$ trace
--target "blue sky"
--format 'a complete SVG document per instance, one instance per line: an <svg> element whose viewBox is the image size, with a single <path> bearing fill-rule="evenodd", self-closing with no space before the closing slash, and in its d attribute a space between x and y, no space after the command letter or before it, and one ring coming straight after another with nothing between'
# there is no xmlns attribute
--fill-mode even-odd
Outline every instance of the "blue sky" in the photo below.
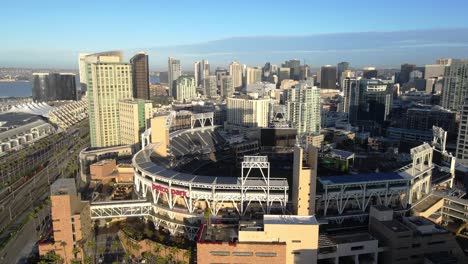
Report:
<svg viewBox="0 0 468 264"><path fill-rule="evenodd" d="M76 67L76 54L80 51L100 51L114 49L134 50L187 45L234 37L280 36L305 36L317 34L400 31L424 29L457 28L468 28L468 1L458 0L435 1L431 0L391 1L305 1L301 0L289 1L271 1L256 0L244 1L178 0L166 1L110 0L94 1L35 1L7 0L0 4L0 22L2 29L0 44L0 67L17 66L53 66L55 62L50 60L49 54L58 54L63 58L57 58L56 66Z"/></svg>

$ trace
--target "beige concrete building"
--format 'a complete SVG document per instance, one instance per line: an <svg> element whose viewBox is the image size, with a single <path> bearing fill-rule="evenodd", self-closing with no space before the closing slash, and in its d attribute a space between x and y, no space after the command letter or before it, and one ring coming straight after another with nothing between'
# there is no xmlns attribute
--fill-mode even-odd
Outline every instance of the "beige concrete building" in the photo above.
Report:
<svg viewBox="0 0 468 264"><path fill-rule="evenodd" d="M317 167L318 149L310 145L306 152L302 147L296 145L294 148L293 177L292 198L294 213L301 216L315 215L316 178L317 180Z"/></svg>
<svg viewBox="0 0 468 264"><path fill-rule="evenodd" d="M247 97L237 97L233 98L227 98L227 122L231 125L253 128L256 127L268 127L269 119L269 115L270 99Z"/></svg>
<svg viewBox="0 0 468 264"><path fill-rule="evenodd" d="M161 115L151 119L151 143L157 143L157 144L154 148L155 153L161 156L162 157L167 157L169 144L169 130L167 127L167 115Z"/></svg>
<svg viewBox="0 0 468 264"><path fill-rule="evenodd" d="M80 253L74 254L74 248L80 248L83 253L82 247L91 230L91 226L92 222L90 218L89 206L89 202L81 201L77 192L74 179L59 179L51 185L51 210L53 234L53 242L39 244L39 255L44 255L48 252L53 251L62 257L65 263L70 263L76 259L81 259Z"/></svg>
<svg viewBox="0 0 468 264"><path fill-rule="evenodd" d="M258 83L261 82L262 73L262 69L259 67L247 67L246 70L246 80L245 82L246 86L252 84Z"/></svg>
<svg viewBox="0 0 468 264"><path fill-rule="evenodd" d="M310 134L305 136L306 143L311 145L317 148L321 148L322 144L324 140L324 135L322 134Z"/></svg>
<svg viewBox="0 0 468 264"><path fill-rule="evenodd" d="M428 255L441 254L446 256L446 258L456 258L459 263L466 263L467 260L454 237L450 232L422 217L416 216L408 217L404 217L398 220L393 218L394 211L384 206L375 206L370 208L370 215L369 230L371 234L379 240L386 249L383 253L381 260L385 263L428 263L425 262Z"/></svg>
<svg viewBox="0 0 468 264"><path fill-rule="evenodd" d="M120 138L121 144L126 145L131 145L137 149L140 142L141 133L145 131L149 124L149 121L152 116L152 102L147 100L135 99L132 100L128 99L119 102L119 112L120 134L121 134Z"/></svg>
<svg viewBox="0 0 468 264"><path fill-rule="evenodd" d="M235 61L233 61L229 66L229 75L232 76L232 82L235 89L238 88L242 87L242 66L239 62Z"/></svg>
<svg viewBox="0 0 468 264"><path fill-rule="evenodd" d="M84 77L86 79L90 130L91 146L95 148L102 147L117 146L121 144L120 137L119 110L119 101L123 99L133 99L132 68L131 64L122 62L122 54L103 54L93 54L85 57L86 67L86 73Z"/></svg>
<svg viewBox="0 0 468 264"><path fill-rule="evenodd" d="M232 227L212 225L204 226L197 242L197 259L198 263L284 263L290 264L311 263L317 263L318 241L318 223L314 216L293 216L271 215L264 215L263 221L258 222L241 222L238 227Z"/></svg>
<svg viewBox="0 0 468 264"><path fill-rule="evenodd" d="M106 159L97 162L91 165L90 166L90 177L92 181L97 181L105 184L111 181L115 181L117 183L133 183L133 167L128 164L116 164L116 159Z"/></svg>

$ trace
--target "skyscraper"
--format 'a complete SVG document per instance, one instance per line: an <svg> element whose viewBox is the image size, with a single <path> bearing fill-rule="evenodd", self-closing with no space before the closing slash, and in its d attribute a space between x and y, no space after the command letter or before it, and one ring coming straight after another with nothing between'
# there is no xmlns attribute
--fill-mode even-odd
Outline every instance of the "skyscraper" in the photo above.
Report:
<svg viewBox="0 0 468 264"><path fill-rule="evenodd" d="M416 69L416 65L412 64L407 64L407 63L401 65L401 71L400 71L398 83L401 85L405 84L405 83L409 82L410 78L410 73Z"/></svg>
<svg viewBox="0 0 468 264"><path fill-rule="evenodd" d="M337 79L339 82L342 78L342 73L347 70L349 70L349 62L341 62L337 64ZM341 86L341 83L340 84Z"/></svg>
<svg viewBox="0 0 468 264"><path fill-rule="evenodd" d="M278 82L280 85L282 81L286 79L290 79L290 68L286 67L280 67L278 70Z"/></svg>
<svg viewBox="0 0 468 264"><path fill-rule="evenodd" d="M222 81L222 77L228 75L228 70L224 69L222 69L218 68L218 70L217 68L215 72L216 78L216 82L217 82L216 84L218 89L221 89Z"/></svg>
<svg viewBox="0 0 468 264"><path fill-rule="evenodd" d="M367 67L363 68L363 77L364 79L368 79L377 78L378 72L376 69L377 68L371 67Z"/></svg>
<svg viewBox="0 0 468 264"><path fill-rule="evenodd" d="M217 84L216 75L209 75L205 77L203 81L204 95L208 98L214 97L217 96Z"/></svg>
<svg viewBox="0 0 468 264"><path fill-rule="evenodd" d="M231 97L234 93L234 89L233 80L232 76L228 75L226 75L221 77L221 87L220 89L221 97L226 98Z"/></svg>
<svg viewBox="0 0 468 264"><path fill-rule="evenodd" d="M231 98L227 98L227 122L232 125L237 126L253 128L254 127L268 127L269 113L270 99L255 98L249 97L235 97Z"/></svg>
<svg viewBox="0 0 468 264"><path fill-rule="evenodd" d="M463 164L468 166L468 100L465 100L463 105L460 106L460 113L461 115L459 127L457 141L456 155L457 161ZM457 64L457 62L454 63Z"/></svg>
<svg viewBox="0 0 468 264"><path fill-rule="evenodd" d="M169 57L168 60L168 78L169 92L169 96L173 96L174 98L174 83L181 75L182 74L181 69L180 60L174 59L176 58Z"/></svg>
<svg viewBox="0 0 468 264"><path fill-rule="evenodd" d="M129 99L125 100L121 100L119 103L119 118L121 138L121 145L131 145L136 148L139 147L141 133L143 133L148 127L149 121L152 116L152 102L148 100L136 99Z"/></svg>
<svg viewBox="0 0 468 264"><path fill-rule="evenodd" d="M357 112L359 104L359 92L358 81L354 78L344 78L342 84L343 94L343 99L340 106L340 111L345 112L343 113L348 113L348 120L353 123L357 120Z"/></svg>
<svg viewBox="0 0 468 264"><path fill-rule="evenodd" d="M392 103L392 92L391 87L387 84L378 79L360 79L358 80L359 100L359 105L357 115L357 120L369 120L381 124L386 120L390 112ZM351 97L352 101L351 100L350 106L354 104L353 97Z"/></svg>
<svg viewBox="0 0 468 264"><path fill-rule="evenodd" d="M148 56L144 52L140 52L134 56L130 59L130 63L132 66L133 93L133 98L146 99L144 100L150 99L149 84L149 65Z"/></svg>
<svg viewBox="0 0 468 264"><path fill-rule="evenodd" d="M308 80L309 76L310 69L308 65L301 65L299 69L300 73L299 71L299 80Z"/></svg>
<svg viewBox="0 0 468 264"><path fill-rule="evenodd" d="M182 75L176 80L174 85L175 87L174 91L175 91L174 95L175 100L180 101L189 101L195 98L196 98L196 91L195 78L192 76Z"/></svg>
<svg viewBox="0 0 468 264"><path fill-rule="evenodd" d="M290 59L290 60L285 62L284 65L284 67L290 68L290 78L294 80L299 80L300 78L300 60L298 59Z"/></svg>
<svg viewBox="0 0 468 264"><path fill-rule="evenodd" d="M122 62L122 54L118 52L112 53L107 52L87 55L85 59L86 65L86 77L89 118L90 130L91 147L95 148L102 147L116 146L121 144L120 135L119 112L119 101L123 99L133 99L132 67L131 64Z"/></svg>
<svg viewBox="0 0 468 264"><path fill-rule="evenodd" d="M246 86L251 84L255 84L256 83L261 82L262 76L262 69L259 67L247 67L246 72Z"/></svg>
<svg viewBox="0 0 468 264"><path fill-rule="evenodd" d="M325 89L336 89L336 81L337 71L336 67L330 65L326 65L321 67L321 71L320 73L321 77L320 84L320 88Z"/></svg>
<svg viewBox="0 0 468 264"><path fill-rule="evenodd" d="M33 77L32 96L34 101L41 102L53 101L62 100L77 100L76 89L76 85L75 74L69 73L33 73Z"/></svg>
<svg viewBox="0 0 468 264"><path fill-rule="evenodd" d="M91 53L79 53L78 63L79 67L79 71L80 89L83 93L84 92L87 90L86 87L86 78L85 80L86 72L86 68L85 57Z"/></svg>
<svg viewBox="0 0 468 264"><path fill-rule="evenodd" d="M235 89L241 88L242 86L242 66L239 62L235 61L233 61L229 66L229 73L232 77L232 81Z"/></svg>
<svg viewBox="0 0 468 264"><path fill-rule="evenodd" d="M196 86L198 87L203 85L203 82L206 76L208 76L210 73L210 66L207 60L201 60L203 61L198 61L194 63L194 74Z"/></svg>
<svg viewBox="0 0 468 264"><path fill-rule="evenodd" d="M320 89L310 84L309 82L301 81L298 85L288 90L287 97L288 118L292 127L297 129L299 134L308 134L310 133L315 134L320 133L321 116L320 111Z"/></svg>
<svg viewBox="0 0 468 264"><path fill-rule="evenodd" d="M445 67L444 78L444 84L442 92L442 98L441 102L443 107L455 111L460 111L462 104L464 104L468 96L468 59L452 59L450 66Z"/></svg>

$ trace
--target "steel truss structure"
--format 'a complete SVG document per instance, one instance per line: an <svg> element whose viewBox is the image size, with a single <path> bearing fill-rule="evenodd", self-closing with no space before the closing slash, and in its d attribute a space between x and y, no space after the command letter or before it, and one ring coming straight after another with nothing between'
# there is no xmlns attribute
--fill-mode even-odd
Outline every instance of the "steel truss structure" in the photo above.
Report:
<svg viewBox="0 0 468 264"><path fill-rule="evenodd" d="M395 208L403 208L405 212L409 205L416 203L426 194L431 193L431 178L433 166L432 161L433 148L429 144L425 143L422 145L411 149L412 163L392 173L382 173L366 175L355 175L330 177L319 177L318 181L323 188L318 197L319 208L323 210L323 217L331 221L341 223L346 219L355 219L362 221L367 213L371 204L383 205Z"/></svg>
<svg viewBox="0 0 468 264"><path fill-rule="evenodd" d="M212 112L208 112L206 113L193 113L191 117L191 129L193 129L195 128L197 124L201 127L209 126L210 127L214 126L214 113ZM207 126L207 121L209 121L209 122Z"/></svg>

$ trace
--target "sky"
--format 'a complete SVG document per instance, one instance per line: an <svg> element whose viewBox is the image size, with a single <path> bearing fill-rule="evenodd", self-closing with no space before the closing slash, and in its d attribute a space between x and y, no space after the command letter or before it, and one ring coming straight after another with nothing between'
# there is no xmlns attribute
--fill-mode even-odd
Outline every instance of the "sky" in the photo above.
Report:
<svg viewBox="0 0 468 264"><path fill-rule="evenodd" d="M33 1L7 0L0 4L0 23L2 27L0 42L0 67L52 67L50 66L77 68L77 53L119 49L127 51L140 50L153 50L157 53L158 48L167 50L173 47L196 45L233 38L246 37L293 37L348 33L377 32L396 32L413 30L453 29L468 28L468 1L456 0L436 1L432 0L390 1L314 1L306 0L284 1L243 0L233 1L192 0L152 1L131 0L72 1L54 0ZM157 57L157 61L150 63L156 68L165 65L167 58ZM177 57L177 49L173 49L170 55ZM265 63L259 60L258 64ZM218 62L224 62L224 58Z"/></svg>

